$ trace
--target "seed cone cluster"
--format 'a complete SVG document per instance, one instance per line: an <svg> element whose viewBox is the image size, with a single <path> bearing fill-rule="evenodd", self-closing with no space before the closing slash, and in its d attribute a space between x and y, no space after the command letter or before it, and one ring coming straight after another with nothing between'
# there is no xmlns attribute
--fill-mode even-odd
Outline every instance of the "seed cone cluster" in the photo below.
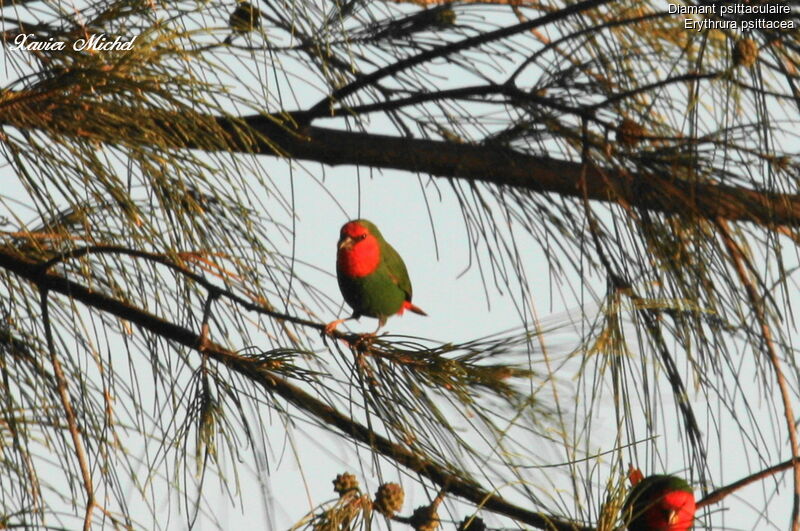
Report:
<svg viewBox="0 0 800 531"><path fill-rule="evenodd" d="M638 144L642 139L645 134L645 130L640 124L629 118L624 118L620 123L617 129L616 134L617 140L619 144L625 147L632 147Z"/></svg>
<svg viewBox="0 0 800 531"><path fill-rule="evenodd" d="M472 517L468 516L463 519L458 526L457 531L487 531L487 527L484 521L479 517Z"/></svg>
<svg viewBox="0 0 800 531"><path fill-rule="evenodd" d="M437 511L438 503L433 503L430 505L422 506L415 509L410 519L410 523L415 530L416 531L435 531L439 526L440 522Z"/></svg>
<svg viewBox="0 0 800 531"><path fill-rule="evenodd" d="M758 58L758 45L753 39L743 38L735 42L732 55L734 64L737 66L742 66L748 68L754 65Z"/></svg>
<svg viewBox="0 0 800 531"><path fill-rule="evenodd" d="M353 491L357 491L359 488L359 484L355 475L346 472L336 476L332 483L333 483L334 491L342 497L347 493Z"/></svg>
<svg viewBox="0 0 800 531"><path fill-rule="evenodd" d="M236 9L230 14L229 23L234 32L241 33L248 33L256 30L260 28L261 24L260 18L261 14L260 10L246 1L238 2Z"/></svg>
<svg viewBox="0 0 800 531"><path fill-rule="evenodd" d="M402 508L404 500L404 490L398 483L386 483L379 486L375 494L373 505L374 509L388 518L392 518Z"/></svg>

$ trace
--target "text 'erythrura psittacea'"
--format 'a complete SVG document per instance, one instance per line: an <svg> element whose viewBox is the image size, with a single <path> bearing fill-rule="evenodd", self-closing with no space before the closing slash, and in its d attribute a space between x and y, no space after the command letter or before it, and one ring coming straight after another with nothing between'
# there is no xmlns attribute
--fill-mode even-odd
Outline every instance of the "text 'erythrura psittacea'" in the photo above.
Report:
<svg viewBox="0 0 800 531"><path fill-rule="evenodd" d="M695 499L691 488L688 483L679 477L668 475L653 475L637 481L629 493L624 505L623 511L627 519L627 530L632 531L687 531L692 527L695 510Z"/></svg>
<svg viewBox="0 0 800 531"><path fill-rule="evenodd" d="M428 315L412 303L412 288L406 266L399 254L383 237L377 227L369 221L362 219L346 222L341 229L337 252L337 278L340 289L345 300L353 310L352 318L358 319L361 315L379 319L378 329L384 325L388 317L408 310L421 315ZM347 319L341 319L326 325L326 332L329 333Z"/></svg>

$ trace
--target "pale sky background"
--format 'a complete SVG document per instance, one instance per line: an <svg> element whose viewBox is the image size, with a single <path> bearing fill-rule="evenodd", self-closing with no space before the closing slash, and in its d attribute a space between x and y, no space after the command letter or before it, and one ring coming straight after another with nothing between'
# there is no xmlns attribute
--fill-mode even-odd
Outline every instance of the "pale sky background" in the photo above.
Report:
<svg viewBox="0 0 800 531"><path fill-rule="evenodd" d="M288 163L271 157L258 157L258 165L285 197L291 197L290 182L293 178L297 234L294 243L297 260L313 264L330 273L323 276L299 265L297 270L338 301L342 301L335 279L335 246L341 224L360 215L376 223L407 263L414 289L414 302L429 314L428 318L410 314L390 319L385 331L459 343L523 326L512 295L498 293L489 281L488 301L476 266L467 270L470 249L460 211L447 181L393 171L375 171L350 167L324 168L324 186L345 209L344 213L307 171L322 179L323 171L318 164L301 163L290 173ZM240 466L242 504L231 504L212 477L206 478L207 509L228 528L261 527L261 521L274 530L287 529L315 505L335 497L330 483L338 472L355 472L366 491L373 493L379 482L369 454L363 452L354 460L352 445L304 424L286 431L279 414L259 419L268 425L271 446L265 454L269 476L257 473L251 458ZM727 511L710 519L713 529L784 529L790 515L791 484L788 475L779 475L780 496L770 496L776 480L759 482L711 509ZM572 319L579 325L580 308L564 302L557 280L550 278L547 263L540 249L528 239L517 241L523 251L527 276L533 287L533 304L542 320L562 323ZM743 447L729 420L724 420L722 445L708 444L714 487L719 487L763 467L742 452ZM652 456L641 443L639 465L646 473L687 472L681 437L670 418L665 418L657 456ZM614 450L616 428L609 391L596 409L591 448L598 453ZM400 481L408 488L403 513L408 516L413 508L430 500L420 489L409 488L413 484L385 463L382 469L386 480ZM591 316L597 311L589 290L604 291L603 279L571 277L562 281L577 286L584 282L587 288L585 312ZM609 459L598 458L594 479L594 503L599 502L607 477ZM692 382L687 382L704 433L717 429L705 416L706 407ZM564 331L545 337L563 355L578 334ZM580 384L567 370L555 374L565 390L576 390ZM173 514L170 520L159 520L160 526L172 529L186 528L185 516ZM564 491L551 493L553 497L570 496L569 483L557 479L558 472L542 470L553 482L563 484ZM376 321L363 317L360 322L347 324L354 331L373 331ZM747 382L746 375L755 373L745 356L741 370L744 385L758 386L757 382ZM177 492L163 492L163 499L175 507L183 503ZM305 101L315 101L317 97L299 84L293 88ZM450 78L447 69L440 69L441 84L458 84L464 80ZM265 194L258 198L277 215L277 202ZM665 393L664 416L675 413L670 397ZM323 322L350 314L346 305L339 315L320 315ZM757 517L762 509L778 527L772 527ZM255 82L243 70L240 89ZM273 498L265 500L259 481L263 481ZM215 526L200 518L197 529L211 529ZM0 73L6 71L6 52L0 55ZM558 454L543 446L542 453L553 452L552 463L560 463ZM264 75L269 72L268 55L263 56ZM430 203L431 219L426 209L422 189ZM292 252L292 242L286 241L285 253ZM788 442L784 442L784 458L788 458ZM469 513L461 507L457 520ZM767 508L762 506L765 496L770 498ZM443 519L449 518L445 509L439 512ZM146 378L140 378L140 386L148 385ZM491 525L500 523L483 515ZM232 349L248 346L231 344ZM764 412L764 404L754 404ZM561 399L572 407L567 397Z"/></svg>

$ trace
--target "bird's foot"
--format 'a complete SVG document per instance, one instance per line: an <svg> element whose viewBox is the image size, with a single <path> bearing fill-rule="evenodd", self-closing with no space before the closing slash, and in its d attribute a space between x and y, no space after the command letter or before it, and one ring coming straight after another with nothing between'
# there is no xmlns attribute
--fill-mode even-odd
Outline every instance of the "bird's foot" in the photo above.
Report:
<svg viewBox="0 0 800 531"><path fill-rule="evenodd" d="M348 319L339 319L334 321L327 324L324 329L323 334L328 336L332 336L337 327Z"/></svg>

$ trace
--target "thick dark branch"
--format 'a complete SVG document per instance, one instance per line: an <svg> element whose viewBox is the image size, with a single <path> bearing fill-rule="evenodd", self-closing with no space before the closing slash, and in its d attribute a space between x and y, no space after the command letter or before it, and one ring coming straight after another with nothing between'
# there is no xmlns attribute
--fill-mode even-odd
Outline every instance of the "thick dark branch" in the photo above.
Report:
<svg viewBox="0 0 800 531"><path fill-rule="evenodd" d="M158 137L160 147L166 149L184 149L219 150L281 156L333 165L361 165L379 169L398 169L441 177L483 182L538 193L553 193L563 196L615 203L651 211L692 216L713 220L749 221L763 226L800 225L800 195L757 191L749 188L712 183L690 182L645 172L632 173L618 169L587 167L585 189L581 191L581 163L522 153L502 146L459 143L345 131L313 126L297 127L292 124L303 123L307 115L301 112L236 118L196 115L197 128L190 138L185 130L175 132L174 123L185 123L186 119L162 110L148 117L139 111L140 120L137 124L119 123L114 138L109 138L107 129L95 132L81 129L79 134L100 142L115 143L122 137L146 145ZM31 124L20 118L26 114L17 112L5 114L0 111L0 124L29 130ZM25 104L26 98L36 103L34 95L9 95ZM161 128L164 134L146 131ZM62 135L71 131L58 131Z"/></svg>
<svg viewBox="0 0 800 531"><path fill-rule="evenodd" d="M448 493L466 499L478 506L509 517L537 528L555 531L594 531L594 529L516 506L416 454L404 447L378 435L368 428L314 397L275 373L265 371L258 360L243 356L209 340L204 341L199 334L127 303L90 289L79 283L43 269L44 263L36 263L6 250L0 250L0 267L34 284L39 290L59 293L86 305L126 320L149 332L188 348L197 350L202 346L203 354L223 364L283 398L314 418L339 430L345 435L430 480Z"/></svg>
<svg viewBox="0 0 800 531"><path fill-rule="evenodd" d="M311 126L296 132L276 123L275 117L253 116L244 119L245 123L270 142L234 140L231 149L276 156L276 148L293 159L314 161L331 165L361 165L377 168L389 168L430 174L434 176L484 182L539 193L551 193L578 198L582 196L580 185L581 163L525 154L499 146L488 146L419 139L411 139L375 134L343 131ZM691 215L708 219L720 218L736 221L748 221L767 226L800 224L800 195L779 194L720 184L692 183L677 179L669 179L653 174L633 174L619 170L591 167L587 169L585 193L590 200L620 203L643 209L665 213ZM241 126L221 117L216 122L234 138L241 138Z"/></svg>

